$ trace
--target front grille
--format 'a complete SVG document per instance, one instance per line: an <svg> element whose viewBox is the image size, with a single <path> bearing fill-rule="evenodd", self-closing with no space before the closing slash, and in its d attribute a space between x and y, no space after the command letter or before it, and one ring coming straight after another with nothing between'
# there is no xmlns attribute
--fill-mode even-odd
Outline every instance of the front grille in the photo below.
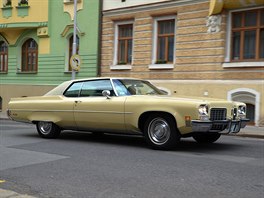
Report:
<svg viewBox="0 0 264 198"><path fill-rule="evenodd" d="M223 108L212 108L210 112L210 119L211 121L222 120L226 120L226 116L227 110Z"/></svg>

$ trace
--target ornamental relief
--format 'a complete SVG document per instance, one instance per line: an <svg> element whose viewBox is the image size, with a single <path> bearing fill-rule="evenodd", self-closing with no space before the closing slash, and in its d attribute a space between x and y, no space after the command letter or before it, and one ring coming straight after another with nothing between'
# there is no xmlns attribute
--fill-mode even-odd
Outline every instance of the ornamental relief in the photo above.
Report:
<svg viewBox="0 0 264 198"><path fill-rule="evenodd" d="M208 28L207 32L210 33L215 33L220 32L221 28L220 29L221 25L221 15L212 15L207 17L206 25Z"/></svg>

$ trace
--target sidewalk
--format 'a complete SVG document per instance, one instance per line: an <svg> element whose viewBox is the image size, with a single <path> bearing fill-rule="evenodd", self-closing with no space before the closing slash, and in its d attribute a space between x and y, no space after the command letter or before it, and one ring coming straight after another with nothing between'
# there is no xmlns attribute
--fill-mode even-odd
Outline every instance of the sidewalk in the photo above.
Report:
<svg viewBox="0 0 264 198"><path fill-rule="evenodd" d="M237 136L249 137L262 138L264 139L264 127L248 126L244 127L246 128L241 129L239 133L238 132Z"/></svg>
<svg viewBox="0 0 264 198"><path fill-rule="evenodd" d="M5 190L0 188L0 198L37 198L32 196L19 194L15 192L9 190Z"/></svg>

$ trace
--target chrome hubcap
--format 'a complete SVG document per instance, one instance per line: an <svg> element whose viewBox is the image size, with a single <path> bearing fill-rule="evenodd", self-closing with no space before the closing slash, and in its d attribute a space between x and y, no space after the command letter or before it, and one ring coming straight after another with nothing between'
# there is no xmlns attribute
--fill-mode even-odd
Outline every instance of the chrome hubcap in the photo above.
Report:
<svg viewBox="0 0 264 198"><path fill-rule="evenodd" d="M165 119L159 118L154 118L150 123L148 129L148 134L150 138L150 140L154 143L158 145L161 145L167 142L170 136L170 128L168 124Z"/></svg>
<svg viewBox="0 0 264 198"><path fill-rule="evenodd" d="M38 125L40 130L42 134L49 134L52 128L52 123L50 122L39 122Z"/></svg>

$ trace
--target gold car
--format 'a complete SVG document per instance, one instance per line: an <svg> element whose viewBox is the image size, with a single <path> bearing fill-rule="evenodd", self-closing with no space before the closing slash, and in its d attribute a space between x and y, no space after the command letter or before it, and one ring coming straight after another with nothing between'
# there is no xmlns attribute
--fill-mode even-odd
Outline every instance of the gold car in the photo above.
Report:
<svg viewBox="0 0 264 198"><path fill-rule="evenodd" d="M246 106L244 103L212 99L208 100L200 99L194 99L182 97L171 97L166 95L148 81L138 79L118 78L95 78L91 79L86 79L67 81L58 86L43 96L36 97L14 98L9 102L8 115L12 120L36 124L37 130L40 136L46 138L57 138L62 130L76 130L94 132L106 132L138 134L143 134L148 144L155 149L169 149L175 146L179 142L181 137L193 137L198 143L213 143L224 133L238 133L240 129L245 127L248 120L246 117Z"/></svg>

